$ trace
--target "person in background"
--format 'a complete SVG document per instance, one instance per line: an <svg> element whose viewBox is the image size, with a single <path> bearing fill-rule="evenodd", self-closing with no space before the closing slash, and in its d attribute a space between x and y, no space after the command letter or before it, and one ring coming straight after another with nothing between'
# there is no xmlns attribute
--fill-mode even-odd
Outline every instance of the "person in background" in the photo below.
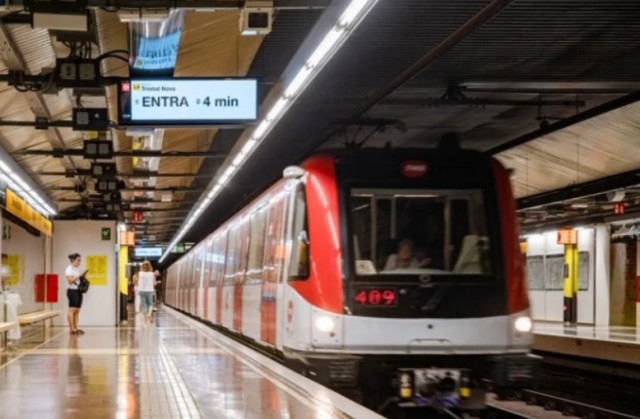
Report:
<svg viewBox="0 0 640 419"><path fill-rule="evenodd" d="M158 270L154 270L154 275L156 279L156 286L153 298L153 311L157 311L157 303L159 300L160 292L160 288L162 284L161 279L161 274Z"/></svg>
<svg viewBox="0 0 640 419"><path fill-rule="evenodd" d="M399 241L397 253L389 256L386 262L384 269L385 271L389 270L406 269L417 269L422 268L428 265L431 259L423 259L422 261L418 261L413 255L413 245L412 241L408 239Z"/></svg>
<svg viewBox="0 0 640 419"><path fill-rule="evenodd" d="M155 292L154 288L156 284L156 276L152 269L151 263L148 260L142 263L140 271L134 277L134 283L137 285L138 293L139 294L145 321L145 325L149 325L151 321L151 314L153 306L153 296Z"/></svg>
<svg viewBox="0 0 640 419"><path fill-rule="evenodd" d="M73 253L68 256L70 263L65 272L65 276L68 284L67 291L67 295L69 302L68 322L69 324L71 334L84 334L84 331L78 328L79 314L83 300L83 294L79 291L78 286L80 283L80 277L86 275L87 271L82 272L79 267L81 262L81 256L77 253Z"/></svg>

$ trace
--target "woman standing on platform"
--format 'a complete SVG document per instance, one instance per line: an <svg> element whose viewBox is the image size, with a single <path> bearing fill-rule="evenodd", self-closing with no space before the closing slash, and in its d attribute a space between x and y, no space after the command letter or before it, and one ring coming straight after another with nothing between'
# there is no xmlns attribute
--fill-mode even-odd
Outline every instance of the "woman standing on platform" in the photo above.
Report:
<svg viewBox="0 0 640 419"><path fill-rule="evenodd" d="M81 272L79 268L81 261L80 254L74 253L69 255L70 265L66 268L65 275L68 283L67 292L69 303L68 321L71 334L84 334L84 332L78 328L79 313L83 302L83 295L78 288L80 281L80 277L86 274L87 271Z"/></svg>
<svg viewBox="0 0 640 419"><path fill-rule="evenodd" d="M150 325L151 315L153 303L154 288L156 284L156 276L152 270L151 262L146 261L142 263L140 272L134 277L134 282L137 286L140 298L145 321L145 325Z"/></svg>

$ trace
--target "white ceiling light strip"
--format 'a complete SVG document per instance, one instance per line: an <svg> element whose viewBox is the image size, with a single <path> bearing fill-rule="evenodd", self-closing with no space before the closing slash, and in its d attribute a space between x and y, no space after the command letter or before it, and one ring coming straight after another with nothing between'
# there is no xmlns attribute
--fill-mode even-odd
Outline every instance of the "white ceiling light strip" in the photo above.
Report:
<svg viewBox="0 0 640 419"><path fill-rule="evenodd" d="M5 163L0 161L0 174L10 189L23 199L40 213L49 217L56 215L56 211L48 205L40 195L35 191L17 174L10 169Z"/></svg>
<svg viewBox="0 0 640 419"><path fill-rule="evenodd" d="M259 123L249 139L238 153L233 156L230 163L219 176L211 189L198 207L188 216L187 221L172 240L160 259L161 263L187 232L196 220L237 171L265 137L283 116L299 96L349 36L369 10L374 6L377 0L352 0L333 26L315 48L292 80L286 87L283 94L276 101Z"/></svg>

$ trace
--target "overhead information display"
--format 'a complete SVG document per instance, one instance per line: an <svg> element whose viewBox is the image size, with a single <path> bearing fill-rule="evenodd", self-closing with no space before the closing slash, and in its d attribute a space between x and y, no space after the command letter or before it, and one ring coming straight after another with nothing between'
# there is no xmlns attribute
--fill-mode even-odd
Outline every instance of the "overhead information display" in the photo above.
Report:
<svg viewBox="0 0 640 419"><path fill-rule="evenodd" d="M124 81L119 84L119 124L127 126L188 126L234 124L240 122L256 121L257 117L257 81L253 79L133 79Z"/></svg>

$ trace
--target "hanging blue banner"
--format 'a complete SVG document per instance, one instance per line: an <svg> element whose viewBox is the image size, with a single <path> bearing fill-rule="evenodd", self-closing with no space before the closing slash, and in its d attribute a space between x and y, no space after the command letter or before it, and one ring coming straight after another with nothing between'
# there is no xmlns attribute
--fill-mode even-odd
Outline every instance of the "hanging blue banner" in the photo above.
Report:
<svg viewBox="0 0 640 419"><path fill-rule="evenodd" d="M181 38L184 15L183 10L172 10L168 19L157 22L132 22L129 27L130 73L131 77L141 76L145 77L172 76L175 69Z"/></svg>

